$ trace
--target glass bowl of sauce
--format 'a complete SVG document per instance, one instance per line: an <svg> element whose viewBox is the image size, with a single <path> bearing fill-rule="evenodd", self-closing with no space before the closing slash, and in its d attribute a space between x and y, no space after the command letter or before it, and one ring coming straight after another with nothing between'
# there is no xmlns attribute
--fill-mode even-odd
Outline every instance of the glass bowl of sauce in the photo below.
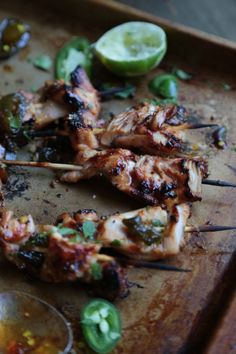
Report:
<svg viewBox="0 0 236 354"><path fill-rule="evenodd" d="M24 354L28 353L37 354L64 354L69 353L73 343L72 331L69 324L66 320L63 315L58 312L53 306L38 298L23 292L15 291L5 292L0 294L0 353L11 354Z"/></svg>

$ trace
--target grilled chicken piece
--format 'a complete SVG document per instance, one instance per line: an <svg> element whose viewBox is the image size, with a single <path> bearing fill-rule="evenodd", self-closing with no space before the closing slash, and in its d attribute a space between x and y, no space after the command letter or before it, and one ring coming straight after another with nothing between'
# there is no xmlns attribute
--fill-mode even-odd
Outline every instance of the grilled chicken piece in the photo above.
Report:
<svg viewBox="0 0 236 354"><path fill-rule="evenodd" d="M185 110L183 107L173 105L164 107L146 103L145 104L137 106L119 114L110 121L100 139L102 145L108 147L114 146L123 148L136 149L140 150L142 152L155 155L167 154L172 155L177 152L181 152L183 148L183 143L185 124L182 124L186 121Z"/></svg>
<svg viewBox="0 0 236 354"><path fill-rule="evenodd" d="M153 105L154 104L144 103L119 114L113 117L108 124L104 124L103 129L97 129L98 127L84 125L74 130L71 139L74 150L79 151L86 146L93 149L101 148L114 147L136 149L145 153L157 155L172 155L183 150L184 144L183 140L184 136L184 131L187 127L186 120L186 113L183 107L174 105L165 107Z"/></svg>
<svg viewBox="0 0 236 354"><path fill-rule="evenodd" d="M55 225L35 225L30 215L15 219L11 211L2 210L0 222L0 243L3 248L5 256L20 268L25 269L42 280L50 282L63 282L80 280L93 285L101 292L104 284L107 292L106 297L113 298L119 295L124 295L127 290L126 278L123 270L112 257L99 253L102 247L111 248L131 258L146 260L154 260L166 258L176 254L180 251L180 247L184 245L184 232L190 213L190 208L188 204L181 204L173 207L168 211L159 207L148 207L124 213L119 213L106 217L99 218L96 211L88 209L80 210L72 214L64 213L59 216ZM85 240L83 233L83 224L91 221L94 225L94 234L92 239ZM97 269L94 276L93 268ZM112 281L106 284L108 280Z"/></svg>
<svg viewBox="0 0 236 354"><path fill-rule="evenodd" d="M82 125L90 126L92 127L98 124L97 120L101 109L100 104L100 99L98 91L93 87L84 69L80 65L71 73L71 85L65 84L63 80L49 81L44 85L40 91L41 93L42 101L50 100L57 104L62 105L66 108L68 116L68 126L74 128L78 128Z"/></svg>
<svg viewBox="0 0 236 354"><path fill-rule="evenodd" d="M110 149L99 151L87 149L78 153L75 163L81 165L81 169L63 174L60 179L64 182L75 183L83 179L88 179L94 176L104 176L118 189L149 204L154 205L170 206L176 204L201 200L201 180L207 176L207 166L205 161L200 158L189 159L185 158L165 159L160 157L145 155L142 156L136 155L128 150L122 149Z"/></svg>
<svg viewBox="0 0 236 354"><path fill-rule="evenodd" d="M68 218L64 225L62 217L60 224L56 226L50 225L41 225L35 226L31 216L24 216L20 218L13 218L13 212L2 210L0 221L0 243L7 259L21 269L25 269L35 276L45 281L58 283L59 282L78 281L78 280L91 285L95 293L111 300L115 298L127 295L128 291L127 279L124 269L120 267L114 258L99 253L101 245L93 241L86 240L81 233L76 230L77 222L70 223L70 229L68 226ZM90 215L86 214L88 219Z"/></svg>
<svg viewBox="0 0 236 354"><path fill-rule="evenodd" d="M176 254L180 251L180 247L184 245L184 231L187 220L190 215L190 207L186 204L175 205L170 211L165 210L160 207L149 207L121 214L118 213L109 217L100 223L98 229L97 239L102 243L104 247L113 248L118 252L122 253L131 258L146 260L156 260L166 258Z"/></svg>
<svg viewBox="0 0 236 354"><path fill-rule="evenodd" d="M176 254L180 251L180 247L184 245L184 233L187 221L190 215L190 206L187 204L181 204L175 206L168 211L159 207L148 207L120 214L120 212L107 217L103 217L99 219L95 210L84 209L72 214L64 213L58 218L58 223L62 223L68 227L75 227L80 228L81 223L90 220L97 224L97 229L95 238L104 247L113 249L120 253L124 254L130 258L142 260L156 260L166 258Z"/></svg>
<svg viewBox="0 0 236 354"><path fill-rule="evenodd" d="M83 68L78 66L71 75L71 84L67 85L63 80L47 81L44 86L35 93L20 91L16 93L1 97L0 102L0 114L2 131L3 135L9 133L9 123L7 119L3 119L8 112L20 118L22 124L29 124L35 129L40 129L61 118L66 117L68 126L77 127L81 126L81 122L89 126L97 125L98 116L100 112L100 98L98 93L91 84L87 75Z"/></svg>

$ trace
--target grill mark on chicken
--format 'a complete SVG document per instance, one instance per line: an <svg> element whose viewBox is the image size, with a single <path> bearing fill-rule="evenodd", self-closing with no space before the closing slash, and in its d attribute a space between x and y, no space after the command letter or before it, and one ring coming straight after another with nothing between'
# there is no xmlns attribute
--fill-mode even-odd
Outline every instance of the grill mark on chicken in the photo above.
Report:
<svg viewBox="0 0 236 354"><path fill-rule="evenodd" d="M78 280L91 285L95 293L111 300L117 297L124 297L129 293L126 271L116 262L114 258L99 253L101 249L102 245L96 241L86 242L85 240L72 242L70 240L73 235L64 235L60 234L60 229L56 228L52 225L35 225L30 215L19 218L14 218L11 211L2 210L0 218L0 244L7 259L21 269L25 269L30 273L44 281L51 282L73 282ZM57 222L63 223L63 227L69 227L75 231L78 223L87 220L99 220L95 211L91 210L85 210L74 213L74 217L64 212L59 218ZM91 268L93 263L97 263L101 269L101 278L94 278Z"/></svg>
<svg viewBox="0 0 236 354"><path fill-rule="evenodd" d="M183 149L183 142L185 125L186 117L185 109L183 107L175 106L155 106L148 103L144 103L119 114L111 119L111 120L104 128L104 132L98 137L101 146L108 147L115 146L125 148L137 149L145 153L150 153L155 155L166 154L171 154L179 152Z"/></svg>
<svg viewBox="0 0 236 354"><path fill-rule="evenodd" d="M80 210L74 213L64 213L59 216L55 225L59 225L76 230L80 224L91 219L96 224L97 230L93 241L86 242L82 240L70 242L70 235L61 235L59 227L55 230L54 225L35 225L31 216L24 216L20 218L14 218L12 212L4 210L1 212L0 225L0 244L7 259L21 269L24 269L42 280L49 282L71 282L79 280L92 285L96 293L110 299L126 295L128 291L127 279L125 271L112 257L99 253L102 247L110 248L131 258L147 260L155 260L169 257L178 253L185 242L184 231L190 212L190 208L186 203L172 207L169 211L158 207L148 207L124 213L116 213L110 216L104 216L99 218L95 210ZM91 265L95 262L100 264L102 271L102 279L94 279L91 273ZM138 218L142 233L138 233L127 226L126 221L136 219ZM144 232L148 232L148 243ZM44 233L48 232L46 239Z"/></svg>
<svg viewBox="0 0 236 354"><path fill-rule="evenodd" d="M200 158L189 159L185 158L165 159L160 157L145 155L142 156L136 155L128 150L122 149L110 149L99 151L86 149L83 151L79 152L76 159L76 163L81 166L81 170L65 173L60 179L65 182L75 183L80 180L102 175L108 179L116 188L149 204L156 205L164 205L168 206L185 202L201 200L201 180L207 176L207 165L205 161Z"/></svg>

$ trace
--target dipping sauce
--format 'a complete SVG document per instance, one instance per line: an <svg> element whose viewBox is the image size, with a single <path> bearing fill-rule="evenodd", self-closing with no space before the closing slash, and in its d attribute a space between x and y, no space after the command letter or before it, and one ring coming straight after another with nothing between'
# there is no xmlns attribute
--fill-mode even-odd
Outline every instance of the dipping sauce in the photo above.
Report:
<svg viewBox="0 0 236 354"><path fill-rule="evenodd" d="M61 353L60 349L57 345L58 339L54 337L55 338L50 338L50 334L47 339L35 335L30 329L26 329L19 325L20 324L8 321L2 321L0 324L0 353L13 354L23 354L27 353L38 354L56 354Z"/></svg>

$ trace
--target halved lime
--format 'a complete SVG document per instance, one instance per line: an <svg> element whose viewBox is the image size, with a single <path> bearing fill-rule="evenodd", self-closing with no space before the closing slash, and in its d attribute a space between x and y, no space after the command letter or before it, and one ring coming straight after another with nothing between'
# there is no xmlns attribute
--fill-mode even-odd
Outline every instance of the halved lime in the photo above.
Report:
<svg viewBox="0 0 236 354"><path fill-rule="evenodd" d="M166 34L162 28L154 24L146 22L127 22L115 27L103 34L95 44L95 53L103 64L111 71L122 76L136 76L145 74L159 64L166 52L167 46Z"/></svg>

